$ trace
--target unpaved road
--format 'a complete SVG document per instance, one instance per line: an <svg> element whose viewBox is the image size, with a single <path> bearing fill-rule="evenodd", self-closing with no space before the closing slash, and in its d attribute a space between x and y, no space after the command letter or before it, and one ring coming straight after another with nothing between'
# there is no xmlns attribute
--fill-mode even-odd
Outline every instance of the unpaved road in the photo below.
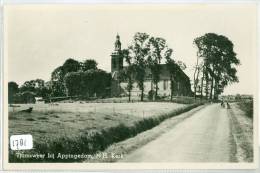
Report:
<svg viewBox="0 0 260 173"><path fill-rule="evenodd" d="M219 104L212 104L197 112L191 117L186 119L174 127L169 131L159 137L155 140L134 151L128 155L125 156L123 160L119 160L122 162L229 162L232 154L232 148L233 146L230 133L229 120L228 116L227 109L221 108Z"/></svg>

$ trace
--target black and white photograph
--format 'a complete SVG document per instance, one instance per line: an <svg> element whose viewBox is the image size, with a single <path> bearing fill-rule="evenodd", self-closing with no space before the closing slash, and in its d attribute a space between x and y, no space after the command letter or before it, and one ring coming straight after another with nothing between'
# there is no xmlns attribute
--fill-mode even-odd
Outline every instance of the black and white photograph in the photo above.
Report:
<svg viewBox="0 0 260 173"><path fill-rule="evenodd" d="M54 165L59 163L59 169L73 168L75 163L85 169L136 168L153 168L160 167L173 168L182 164L200 168L241 168L255 168L258 162L257 151L258 140L257 133L258 124L257 109L257 5L252 3L240 4L207 4L190 4L146 5L142 4L112 5L6 5L4 9L4 74L5 88L4 143L5 165L6 169L20 169L28 166L32 169L48 168L40 165L48 164L52 168L58 169Z"/></svg>

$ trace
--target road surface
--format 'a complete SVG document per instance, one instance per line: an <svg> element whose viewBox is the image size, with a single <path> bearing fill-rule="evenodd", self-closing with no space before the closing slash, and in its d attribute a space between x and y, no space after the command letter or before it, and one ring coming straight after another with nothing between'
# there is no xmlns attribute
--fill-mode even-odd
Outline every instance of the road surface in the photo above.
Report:
<svg viewBox="0 0 260 173"><path fill-rule="evenodd" d="M186 119L174 127L168 132L165 133L153 141L125 156L123 160L119 160L122 162L230 162L232 148L233 146L230 134L229 121L227 109L221 108L220 104L212 104L197 112L192 116Z"/></svg>

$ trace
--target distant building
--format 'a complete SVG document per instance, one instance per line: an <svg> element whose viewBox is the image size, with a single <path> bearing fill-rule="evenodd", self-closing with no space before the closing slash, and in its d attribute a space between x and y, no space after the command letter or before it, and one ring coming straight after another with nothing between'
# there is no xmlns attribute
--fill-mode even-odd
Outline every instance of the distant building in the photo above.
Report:
<svg viewBox="0 0 260 173"><path fill-rule="evenodd" d="M127 89L126 91L127 83L128 82L119 82L118 77L119 73L125 68L124 64L124 60L122 55L121 48L120 36L118 35L117 34L114 49L114 50L111 55L111 73L112 75L111 94L113 96L127 95ZM170 74L167 68L166 64L161 64L161 67L160 80L158 84L158 95L161 96L170 96L171 91L170 82ZM180 96L187 96L191 95L192 91L191 90L190 80L188 76L181 70L179 71L183 72L181 74L181 80L175 82L174 91L173 95ZM150 68L147 67L145 70L144 95L148 95L149 91L154 90L155 92L155 86L152 81L152 74ZM141 95L141 91L140 91L136 82L134 82L133 86L133 90L131 91L131 95L133 96L137 96Z"/></svg>

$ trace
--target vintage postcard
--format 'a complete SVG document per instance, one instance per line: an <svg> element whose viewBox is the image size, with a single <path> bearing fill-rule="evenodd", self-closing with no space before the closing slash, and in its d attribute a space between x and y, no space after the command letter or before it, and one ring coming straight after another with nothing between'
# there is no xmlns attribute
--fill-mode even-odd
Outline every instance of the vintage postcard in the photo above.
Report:
<svg viewBox="0 0 260 173"><path fill-rule="evenodd" d="M257 130L258 126L257 99L257 5L252 3L244 4L191 4L143 5L139 4L119 5L8 5L4 6L4 92L5 96L4 109L4 170L24 170L45 169L58 170L157 169L254 169L258 167Z"/></svg>

